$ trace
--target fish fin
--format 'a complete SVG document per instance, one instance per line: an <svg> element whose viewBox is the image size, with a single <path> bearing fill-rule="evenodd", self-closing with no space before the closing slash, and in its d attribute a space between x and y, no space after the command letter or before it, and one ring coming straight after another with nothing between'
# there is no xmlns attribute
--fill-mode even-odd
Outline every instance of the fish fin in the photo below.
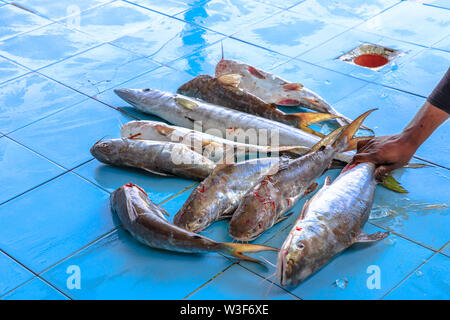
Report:
<svg viewBox="0 0 450 320"><path fill-rule="evenodd" d="M353 137L360 127L365 119L369 114L378 109L372 109L364 113L359 116L348 125L345 128L338 138L333 144L333 146L337 147L343 151L352 150L352 147L356 147L356 143L361 139Z"/></svg>
<svg viewBox="0 0 450 320"><path fill-rule="evenodd" d="M159 175L162 176L173 176L173 175L161 172L154 171L146 168L141 168L144 170L153 174Z"/></svg>
<svg viewBox="0 0 450 320"><path fill-rule="evenodd" d="M184 108L190 110L192 110L198 107L199 105L196 103L190 100L180 97L175 97L175 102Z"/></svg>
<svg viewBox="0 0 450 320"><path fill-rule="evenodd" d="M328 176L325 178L324 185L324 186L328 186L331 185L331 180L330 176Z"/></svg>
<svg viewBox="0 0 450 320"><path fill-rule="evenodd" d="M372 136L356 137L352 138L349 142L349 147L348 145L347 151L350 150L356 150L357 148L357 143L362 140L370 139L376 136L370 135Z"/></svg>
<svg viewBox="0 0 450 320"><path fill-rule="evenodd" d="M218 243L219 247L218 246L218 251L226 255L238 258L244 260L258 263L263 264L263 262L257 259L252 258L245 255L243 253L257 252L264 251L279 251L278 249L271 247L263 245L252 244L234 243Z"/></svg>
<svg viewBox="0 0 450 320"><path fill-rule="evenodd" d="M307 200L302 208L301 214L300 212L298 219L296 220L298 221L304 219L305 214L310 202L310 200Z"/></svg>
<svg viewBox="0 0 450 320"><path fill-rule="evenodd" d="M280 99L275 102L277 105L284 106L298 106L302 103L300 101L296 99L284 98L282 99Z"/></svg>
<svg viewBox="0 0 450 320"><path fill-rule="evenodd" d="M239 74L226 74L217 78L217 79L222 85L234 87L238 87L241 81L242 76Z"/></svg>
<svg viewBox="0 0 450 320"><path fill-rule="evenodd" d="M434 167L434 166L430 164L420 163L409 163L402 168L419 168L430 167Z"/></svg>
<svg viewBox="0 0 450 320"><path fill-rule="evenodd" d="M310 125L321 122L337 118L338 116L333 114L325 113L306 112L302 113L294 113L285 115L289 118L297 118L297 125L300 129L309 133L320 137L324 137L324 135L308 127L311 126Z"/></svg>
<svg viewBox="0 0 450 320"><path fill-rule="evenodd" d="M318 185L318 183L317 182L313 182L306 190L304 193L304 197L305 196L313 192L317 189Z"/></svg>
<svg viewBox="0 0 450 320"><path fill-rule="evenodd" d="M280 216L275 222L274 225L279 223L285 220L291 216L292 216L293 212L294 211L292 211L288 213Z"/></svg>
<svg viewBox="0 0 450 320"><path fill-rule="evenodd" d="M304 86L300 83L286 83L282 85L282 87L285 92L294 91L300 91L302 90Z"/></svg>
<svg viewBox="0 0 450 320"><path fill-rule="evenodd" d="M354 243L362 243L373 242L377 241L382 240L388 236L389 236L389 232L383 232L379 231L369 235L363 232L359 233L354 240Z"/></svg>
<svg viewBox="0 0 450 320"><path fill-rule="evenodd" d="M155 125L154 127L157 131L159 133L164 136L168 136L176 129L171 128L161 125Z"/></svg>
<svg viewBox="0 0 450 320"><path fill-rule="evenodd" d="M389 174L389 175L383 177L380 183L379 184L387 189L391 190L398 193L409 193L393 176Z"/></svg>
<svg viewBox="0 0 450 320"><path fill-rule="evenodd" d="M340 137L342 133L347 127L347 125L338 128L333 131L326 136L325 136L317 143L312 147L308 153L310 153L315 152L324 148L329 145L331 145Z"/></svg>

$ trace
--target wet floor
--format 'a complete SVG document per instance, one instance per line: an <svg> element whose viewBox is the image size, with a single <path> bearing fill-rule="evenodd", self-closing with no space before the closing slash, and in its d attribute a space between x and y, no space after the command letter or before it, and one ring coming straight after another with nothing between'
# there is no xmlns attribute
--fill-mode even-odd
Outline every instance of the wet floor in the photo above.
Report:
<svg viewBox="0 0 450 320"><path fill-rule="evenodd" d="M443 124L417 152L417 156L440 165L421 169L400 169L394 175L410 193L397 194L378 187L372 217L363 230L367 232L390 230L392 235L376 244L352 246L297 288L284 288L272 283L274 268L235 262L218 255L186 255L152 249L139 244L122 227L109 208L109 194L116 188L131 181L145 188L151 200L162 205L173 217L195 186L195 181L172 177L163 177L101 164L90 155L89 147L103 136L120 137L120 125L134 118L155 119L132 110L112 92L115 87L146 87L174 91L193 76L205 73L212 74L224 48L225 58L241 60L295 82L300 82L323 97L344 115L354 117L371 108L379 108L365 122L379 135L397 133L406 125L450 66L450 4L446 0L424 1L368 0L357 1L293 0L197 0L78 1L22 0L11 1L0 0L0 237L0 299L386 299L449 299L450 233L450 171L449 122ZM337 59L363 44L374 44L402 52L376 71ZM306 199L295 205L295 214L263 234L256 242L280 247ZM208 227L204 234L217 240L230 241L225 220ZM275 264L276 255L272 253L255 254ZM117 111L114 107L124 107L132 116ZM79 282L74 281L73 275L79 275ZM334 178L338 171L328 173Z"/></svg>

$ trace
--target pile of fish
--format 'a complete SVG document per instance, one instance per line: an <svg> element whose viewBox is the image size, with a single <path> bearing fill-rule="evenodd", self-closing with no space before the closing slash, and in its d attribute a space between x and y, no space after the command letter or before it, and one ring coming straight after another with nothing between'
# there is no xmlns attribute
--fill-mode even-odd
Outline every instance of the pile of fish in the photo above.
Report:
<svg viewBox="0 0 450 320"><path fill-rule="evenodd" d="M351 165L355 147L359 139L355 135L362 123L373 110L369 110L352 121L335 110L322 98L299 83L291 83L269 73L240 62L222 59L217 65L214 76L201 75L180 86L176 94L153 89L116 89L114 93L142 112L160 117L172 125L156 121L132 121L123 125L120 139L99 140L91 148L92 155L101 162L112 165L139 168L158 175L173 175L200 181L176 215L171 223L165 218L170 214L151 201L143 189L132 182L120 187L111 194L111 208L119 217L124 227L139 241L151 247L180 252L215 252L253 262L262 262L243 254L267 250L278 251L277 276L281 285L297 285L324 265L340 252L356 242L369 242L384 239L388 233L364 234L361 230L368 218L372 205L375 187L374 166L368 163ZM253 241L277 223L292 215L290 211L301 198L315 191L318 185L315 181L328 169L345 167L333 183L327 178L324 186L307 202L280 250L262 245L243 243L221 243L197 234L218 220L230 219L229 234L233 239L243 242ZM336 128L326 136L308 127L323 121L328 121ZM286 113L279 109L279 105L304 107L316 112Z"/></svg>

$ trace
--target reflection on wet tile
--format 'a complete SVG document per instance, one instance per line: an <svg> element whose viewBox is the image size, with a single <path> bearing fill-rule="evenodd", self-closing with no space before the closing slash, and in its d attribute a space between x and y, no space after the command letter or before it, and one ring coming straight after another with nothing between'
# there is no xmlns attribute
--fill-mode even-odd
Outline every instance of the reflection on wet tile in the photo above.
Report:
<svg viewBox="0 0 450 320"><path fill-rule="evenodd" d="M68 295L76 299L182 299L208 280L231 264L229 260L218 254L198 254L178 253L150 248L137 242L124 229L122 228L46 272L42 276ZM78 265L83 275L81 290L73 290L67 289L66 284L67 275L65 271L69 265Z"/></svg>
<svg viewBox="0 0 450 320"><path fill-rule="evenodd" d="M403 63L413 56L424 50L423 47L411 44L366 32L352 29L303 54L298 58L339 72L342 72L361 79L380 82L385 74L392 70L403 68ZM376 71L356 65L347 63L337 59L341 55L348 52L361 45L366 43L378 45L399 51L403 54L395 58L395 60Z"/></svg>
<svg viewBox="0 0 450 320"><path fill-rule="evenodd" d="M184 13L178 14L177 17L196 24L224 34L229 35L252 24L263 20L280 10L278 10L271 6L269 6L249 0L211 0Z"/></svg>
<svg viewBox="0 0 450 320"><path fill-rule="evenodd" d="M325 20L304 17L300 14L288 11L276 15L256 24L250 26L244 30L232 35L235 38L240 39L275 51L289 56L294 57L320 44L345 31L345 28L340 26L331 24Z"/></svg>
<svg viewBox="0 0 450 320"><path fill-rule="evenodd" d="M150 27L132 34L122 37L114 41L113 44L144 56L149 57L158 62L166 63L191 53L196 50L209 45L223 38L224 36L214 32L208 31L202 28L170 18L163 16L154 21Z"/></svg>
<svg viewBox="0 0 450 320"><path fill-rule="evenodd" d="M9 82L0 87L0 131L7 133L20 128L33 122L77 103L86 98L86 97L53 81L47 79L37 74L30 74Z"/></svg>
<svg viewBox="0 0 450 320"><path fill-rule="evenodd" d="M0 137L0 175L4 181L9 183L3 183L0 195L0 204L19 194L24 192L64 172L64 170L42 157L9 139L6 137Z"/></svg>
<svg viewBox="0 0 450 320"><path fill-rule="evenodd" d="M190 296L187 298L190 300L212 300L216 299L223 300L255 300L291 300L296 298L280 287L271 285L271 282L267 281L244 268L238 265L234 265L200 288Z"/></svg>
<svg viewBox="0 0 450 320"><path fill-rule="evenodd" d="M403 1L403 2L360 25L357 29L387 36L395 39L409 42L425 46L431 45L444 38L448 33L450 25L450 11L409 1Z"/></svg>
<svg viewBox="0 0 450 320"><path fill-rule="evenodd" d="M151 11L123 1L117 1L82 12L79 16L72 16L60 21L64 23L67 27L77 29L88 34L102 42L112 41L123 36L149 27L160 15Z"/></svg>
<svg viewBox="0 0 450 320"><path fill-rule="evenodd" d="M71 173L67 173L5 204L0 207L0 222L5 227L0 236L0 246L36 273L40 272L66 257L90 242L113 229L119 220L112 216L109 207L109 195L90 183ZM36 202L46 203L36 209ZM19 219L22 223L17 223Z"/></svg>
<svg viewBox="0 0 450 320"><path fill-rule="evenodd" d="M160 66L148 59L134 54L128 51L108 44L105 44L65 60L60 63L44 68L40 72L69 86L92 96L97 94L118 84L151 70L155 69Z"/></svg>
<svg viewBox="0 0 450 320"><path fill-rule="evenodd" d="M19 141L34 150L45 155L57 163L69 169L81 164L93 158L89 151L90 147L101 138L106 136L117 137L120 135L120 125L132 119L123 114L92 99L89 99L79 104L78 104L17 131L11 134L11 137Z"/></svg>
<svg viewBox="0 0 450 320"><path fill-rule="evenodd" d="M0 84L9 80L17 77L28 72L28 70L3 58L1 56L0 58Z"/></svg>
<svg viewBox="0 0 450 320"><path fill-rule="evenodd" d="M381 82L382 84L426 97L429 95L442 78L450 66L450 52L432 49L426 49L415 56L411 57L403 63L402 67L391 71L384 76Z"/></svg>
<svg viewBox="0 0 450 320"><path fill-rule="evenodd" d="M96 160L94 160L76 169L75 172L110 192L127 183L131 182L143 188L150 195L150 199L155 203L159 203L167 199L195 183L195 181L174 177L160 176L137 169L129 168L121 168L103 164Z"/></svg>
<svg viewBox="0 0 450 320"><path fill-rule="evenodd" d="M132 2L149 9L153 10L169 15L175 15L182 12L194 7L202 5L209 0L136 0Z"/></svg>
<svg viewBox="0 0 450 320"><path fill-rule="evenodd" d="M207 74L214 75L216 65L220 60L222 56L222 47L223 45L224 58L236 60L251 64L258 68L269 70L290 59L287 57L234 39L228 38L207 48L198 51L188 56L177 60L169 64L171 66L178 70L181 70L189 73L194 76L202 74Z"/></svg>
<svg viewBox="0 0 450 320"><path fill-rule="evenodd" d="M301 3L306 0L255 0L255 1L280 8L285 9L293 6L299 3Z"/></svg>
<svg viewBox="0 0 450 320"><path fill-rule="evenodd" d="M34 70L45 66L81 52L100 43L89 36L78 31L68 29L58 24L52 24L7 40L0 43L0 53L6 57L23 65Z"/></svg>
<svg viewBox="0 0 450 320"><path fill-rule="evenodd" d="M0 251L0 269L2 276L0 279L0 297L21 284L25 282L33 277L32 273L28 271L6 255Z"/></svg>
<svg viewBox="0 0 450 320"><path fill-rule="evenodd" d="M365 244L355 244L338 255L321 269L296 287L285 287L293 294L303 299L379 299L406 276L413 269L420 265L423 259L427 259L432 255L431 251L395 235L391 235L386 239L375 243ZM266 278L274 273L274 268L264 268L258 265L253 265L243 261L242 264ZM289 227L265 244L276 247L281 247L291 228ZM374 269L379 270L380 282L380 288L367 286L374 273ZM369 234L382 230L367 223L362 230ZM268 260L275 264L277 255L273 253L260 253ZM336 285L337 280L347 281L347 286L342 288ZM273 281L279 281L276 277Z"/></svg>
<svg viewBox="0 0 450 320"><path fill-rule="evenodd" d="M18 34L26 32L37 28L44 25L51 23L51 21L43 18L12 5L5 5L0 8L0 41L10 38Z"/></svg>
<svg viewBox="0 0 450 320"><path fill-rule="evenodd" d="M291 8L290 11L296 12L309 17L324 19L328 22L342 25L350 27L354 26L376 15L387 8L399 2L398 0L368 0L360 1L346 0L342 1L316 0L307 0Z"/></svg>
<svg viewBox="0 0 450 320"><path fill-rule="evenodd" d="M21 286L10 293L0 298L0 300L65 300L69 299L46 283L37 277Z"/></svg>
<svg viewBox="0 0 450 320"><path fill-rule="evenodd" d="M441 254L436 254L422 266L412 274L402 283L383 299L408 300L448 300L449 295L450 279L448 271L450 267L450 258L447 257Z"/></svg>
<svg viewBox="0 0 450 320"><path fill-rule="evenodd" d="M18 0L14 2L19 4L23 7L47 18L55 20L72 15L76 14L82 11L104 4L108 2L112 2L114 0L78 0L75 2L71 0L60 0L56 1L50 0Z"/></svg>

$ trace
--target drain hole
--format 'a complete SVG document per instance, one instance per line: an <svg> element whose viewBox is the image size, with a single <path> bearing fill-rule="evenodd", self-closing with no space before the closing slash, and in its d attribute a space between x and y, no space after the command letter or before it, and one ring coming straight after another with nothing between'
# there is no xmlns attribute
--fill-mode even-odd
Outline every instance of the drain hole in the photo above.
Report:
<svg viewBox="0 0 450 320"><path fill-rule="evenodd" d="M389 61L387 58L381 55L375 54L362 54L364 55L357 56L354 60L353 62L358 65L365 67L371 68L375 68L380 67L388 63Z"/></svg>

